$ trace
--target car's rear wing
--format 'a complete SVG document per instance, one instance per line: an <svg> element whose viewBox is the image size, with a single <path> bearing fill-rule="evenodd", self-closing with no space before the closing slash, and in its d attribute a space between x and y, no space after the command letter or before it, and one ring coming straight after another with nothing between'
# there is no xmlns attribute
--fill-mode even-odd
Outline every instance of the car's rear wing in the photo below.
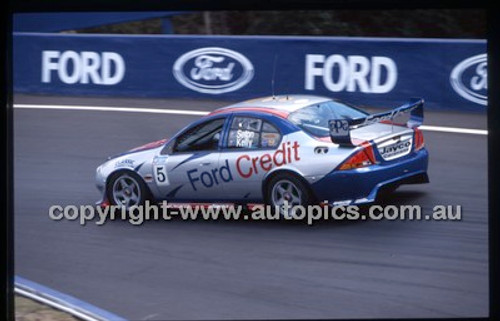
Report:
<svg viewBox="0 0 500 321"><path fill-rule="evenodd" d="M420 98L414 98L407 103L392 110L387 112L372 114L366 117L353 119L335 119L329 120L329 129L332 142L338 144L348 146L354 146L351 140L351 130L362 127L381 122L385 122L394 123L394 119L399 116L410 113L409 118L405 124L398 123L398 125L405 125L410 128L418 127L423 123L424 113L423 108L424 100Z"/></svg>

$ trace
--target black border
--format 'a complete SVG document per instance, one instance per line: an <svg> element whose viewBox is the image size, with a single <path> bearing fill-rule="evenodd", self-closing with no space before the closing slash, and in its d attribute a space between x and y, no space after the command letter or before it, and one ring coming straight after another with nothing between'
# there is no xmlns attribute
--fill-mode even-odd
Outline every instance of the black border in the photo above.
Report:
<svg viewBox="0 0 500 321"><path fill-rule="evenodd" d="M500 76L498 73L500 67L499 63L500 51L500 26L498 19L500 10L489 7L487 14L488 45L487 43L488 57L488 148L488 183L489 219L488 223L489 233L489 269L490 311L490 318L494 320L500 318L499 271L499 259L500 255L499 251L500 237L499 229L500 225L500 221L498 216L500 213L500 196L499 183L500 171L497 165L500 160L500 99L499 86Z"/></svg>
<svg viewBox="0 0 500 321"><path fill-rule="evenodd" d="M500 29L498 21L500 16L499 10L494 8L492 0L490 6L486 6L487 2L483 0L422 0L418 1L384 0L375 1L365 0L289 0L269 0L265 1L233 0L218 1L212 0L151 0L147 1L79 0L9 0L7 10L2 10L1 22L2 32L2 40L5 45L1 53L4 71L0 80L2 105L1 122L2 168L0 179L2 186L0 190L1 217L4 234L0 245L3 260L2 265L5 269L2 280L3 291L1 292L4 320L14 320L13 290L14 260L13 245L14 236L13 193L13 135L12 90L12 70L11 66L12 50L12 13L20 12L112 11L201 10L248 10L327 9L355 9L359 10L380 9L433 9L450 8L455 9L466 8L487 9L488 19L488 71L489 76L488 111L488 157L489 245L490 320L500 319L499 272L499 227L500 203L499 176L500 118L500 94L497 89L500 78L499 70L500 44L499 39Z"/></svg>
<svg viewBox="0 0 500 321"><path fill-rule="evenodd" d="M2 231L2 240L0 243L2 258L1 266L6 270L2 273L1 283L2 287L1 297L5 320L14 320L14 296L13 292L14 274L14 262L13 243L14 239L13 192L13 130L12 126L13 122L12 105L13 101L12 92L12 66L11 62L12 54L12 37L11 35L12 17L10 8L6 8L2 11L1 18L1 40L5 44L4 49L0 51L0 55L3 61L0 81L1 113L1 136L0 143L2 147L1 167L0 180L2 184L0 191L0 203L2 207L0 212Z"/></svg>
<svg viewBox="0 0 500 321"><path fill-rule="evenodd" d="M418 9L463 8L485 8L487 1L483 0L408 0L404 1L392 0L272 0L245 0L235 1L227 0L223 1L197 0L147 0L143 1L125 0L120 1L106 0L53 0L49 1L39 0L11 0L12 9L16 12L77 11L151 11L160 10L164 11L175 10L262 10L321 9L355 9L359 10L380 9Z"/></svg>

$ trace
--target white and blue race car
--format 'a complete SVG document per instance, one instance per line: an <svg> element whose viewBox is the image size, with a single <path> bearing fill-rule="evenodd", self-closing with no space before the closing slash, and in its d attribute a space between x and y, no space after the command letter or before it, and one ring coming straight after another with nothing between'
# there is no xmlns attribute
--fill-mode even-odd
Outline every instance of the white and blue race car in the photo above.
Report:
<svg viewBox="0 0 500 321"><path fill-rule="evenodd" d="M374 202L381 188L393 189L402 184L427 183L428 152L425 148L422 132L417 128L423 122L423 99L414 99L404 105L385 113L369 114L359 109L338 101L323 97L300 95L289 95L254 99L218 109L186 127L173 137L144 145L109 159L97 168L96 183L103 196L101 203L129 207L141 204L147 200L185 203L216 202L241 204L266 203L274 206L322 204L337 205L356 205Z"/></svg>

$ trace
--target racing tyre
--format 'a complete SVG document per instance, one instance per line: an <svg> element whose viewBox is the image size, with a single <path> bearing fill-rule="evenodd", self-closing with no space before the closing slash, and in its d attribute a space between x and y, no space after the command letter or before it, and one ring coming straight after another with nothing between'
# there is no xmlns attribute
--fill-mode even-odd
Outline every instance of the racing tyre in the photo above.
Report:
<svg viewBox="0 0 500 321"><path fill-rule="evenodd" d="M305 217L305 212L301 213L302 209L297 209L297 206L302 206L306 211L306 206L314 204L314 197L306 184L298 178L289 174L278 174L270 180L267 186L266 197L267 203L273 207L273 211L278 205L280 208L280 216L289 219L299 219ZM284 207L285 203L287 203L288 207Z"/></svg>
<svg viewBox="0 0 500 321"><path fill-rule="evenodd" d="M116 174L108 181L107 195L109 202L113 205L123 206L128 209L133 206L143 205L146 200L149 199L149 193L147 188L140 176L132 172L124 171Z"/></svg>

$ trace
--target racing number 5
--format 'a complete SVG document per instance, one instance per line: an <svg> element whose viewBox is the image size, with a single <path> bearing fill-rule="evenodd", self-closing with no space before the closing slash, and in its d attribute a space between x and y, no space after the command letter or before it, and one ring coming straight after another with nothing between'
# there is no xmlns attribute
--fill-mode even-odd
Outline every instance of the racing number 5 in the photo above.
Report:
<svg viewBox="0 0 500 321"><path fill-rule="evenodd" d="M169 181L168 179L166 165L156 165L154 168L154 174L156 182L159 185L169 185Z"/></svg>

